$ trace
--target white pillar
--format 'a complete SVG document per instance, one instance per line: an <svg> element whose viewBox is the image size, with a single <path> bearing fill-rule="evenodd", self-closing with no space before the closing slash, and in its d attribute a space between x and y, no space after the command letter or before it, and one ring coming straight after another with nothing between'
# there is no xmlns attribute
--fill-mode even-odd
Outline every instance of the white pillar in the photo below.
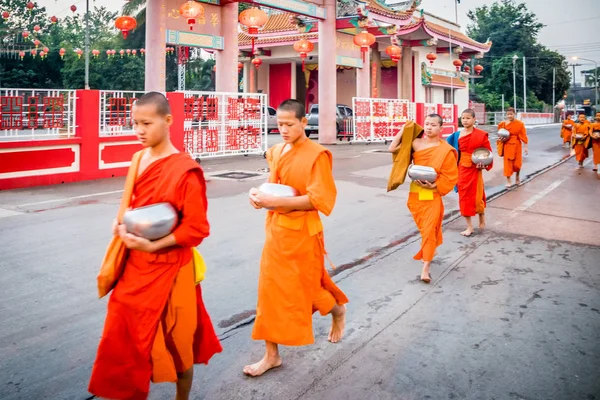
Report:
<svg viewBox="0 0 600 400"><path fill-rule="evenodd" d="M145 91L153 91L166 92L166 19L167 13L165 0L147 0L146 5L146 44L145 67Z"/></svg>
<svg viewBox="0 0 600 400"><path fill-rule="evenodd" d="M216 75L216 92L229 92L238 93L238 53L239 49L238 44L238 3L229 3L221 7L222 11L222 35L224 38L224 50L216 51L216 64L217 68Z"/></svg>
<svg viewBox="0 0 600 400"><path fill-rule="evenodd" d="M324 7L326 10L327 19L319 22L318 49L318 58L319 66L318 70L319 88L318 93L319 115L319 130L318 137L319 143L326 144L332 144L336 142L337 131L336 130L336 102L337 92L336 59L336 0L324 0Z"/></svg>

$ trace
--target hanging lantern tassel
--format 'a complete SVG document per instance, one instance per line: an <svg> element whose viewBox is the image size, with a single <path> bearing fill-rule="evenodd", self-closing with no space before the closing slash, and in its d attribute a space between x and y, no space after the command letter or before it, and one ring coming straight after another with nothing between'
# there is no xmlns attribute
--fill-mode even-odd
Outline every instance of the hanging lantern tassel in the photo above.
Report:
<svg viewBox="0 0 600 400"><path fill-rule="evenodd" d="M302 70L304 73L305 69L305 60L307 56L307 54L305 53L301 53L300 56L302 60Z"/></svg>
<svg viewBox="0 0 600 400"><path fill-rule="evenodd" d="M248 34L251 35L252 53L250 54L254 55L255 45L255 39L253 35L258 34L258 29L262 27L266 23L268 19L268 15L262 10L258 8L254 7L241 12L238 19L241 24L248 27Z"/></svg>
<svg viewBox="0 0 600 400"><path fill-rule="evenodd" d="M366 53L376 40L375 36L367 31L368 30L363 30L362 32L354 36L353 41L355 45L360 47L362 55L363 64L366 60Z"/></svg>
<svg viewBox="0 0 600 400"><path fill-rule="evenodd" d="M302 60L302 70L304 73L305 69L305 60L308 54L314 50L314 44L305 39L302 39L294 43L293 47L295 51L299 53L300 57Z"/></svg>

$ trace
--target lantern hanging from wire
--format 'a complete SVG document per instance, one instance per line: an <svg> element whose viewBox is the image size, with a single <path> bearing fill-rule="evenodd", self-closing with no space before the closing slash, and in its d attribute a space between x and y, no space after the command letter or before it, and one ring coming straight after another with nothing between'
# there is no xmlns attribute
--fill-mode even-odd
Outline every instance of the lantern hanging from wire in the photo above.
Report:
<svg viewBox="0 0 600 400"><path fill-rule="evenodd" d="M474 69L477 74L478 75L482 74L481 73L484 69L484 67L478 64L478 65L475 66Z"/></svg>
<svg viewBox="0 0 600 400"><path fill-rule="evenodd" d="M466 73L470 73L470 67L467 65L465 65L464 68L464 70Z"/></svg>
<svg viewBox="0 0 600 400"><path fill-rule="evenodd" d="M40 56L42 60L44 60L47 54L47 53L42 50L40 53Z"/></svg>
<svg viewBox="0 0 600 400"><path fill-rule="evenodd" d="M142 48L140 51L141 55L144 56L146 52L145 48Z"/></svg>
<svg viewBox="0 0 600 400"><path fill-rule="evenodd" d="M430 63L432 66L434 62L437 58L437 55L433 52L431 52L426 55L427 61L428 59Z"/></svg>
<svg viewBox="0 0 600 400"><path fill-rule="evenodd" d="M300 53L300 57L302 60L302 71L305 71L305 60L308 54L314 50L314 44L306 39L302 39L294 43L293 47L296 52Z"/></svg>
<svg viewBox="0 0 600 400"><path fill-rule="evenodd" d="M41 42L40 41L36 39L36 40L33 41L34 45L35 45L36 49L38 48Z"/></svg>
<svg viewBox="0 0 600 400"><path fill-rule="evenodd" d="M70 10L74 13L76 12L77 8L75 5L71 5L70 8Z"/></svg>
<svg viewBox="0 0 600 400"><path fill-rule="evenodd" d="M56 24L58 22L58 18L56 16L52 16L50 19L50 20L52 24Z"/></svg>
<svg viewBox="0 0 600 400"><path fill-rule="evenodd" d="M78 59L80 59L83 53L83 50L79 49L77 49L76 52L78 56Z"/></svg>
<svg viewBox="0 0 600 400"><path fill-rule="evenodd" d="M197 2L192 0L188 0L188 1L180 6L179 12L181 16L187 19L187 22L191 30L193 30L193 26L196 22L196 18L204 16L204 8Z"/></svg>
<svg viewBox="0 0 600 400"><path fill-rule="evenodd" d="M395 45L391 45L387 47L386 47L385 51L387 55L389 55L392 60L393 61L397 63L398 62L399 62L402 56L402 50L399 46Z"/></svg>
<svg viewBox="0 0 600 400"><path fill-rule="evenodd" d="M136 28L137 24L137 23L136 19L130 16L121 16L116 19L115 23L115 27L121 31L124 38L125 39L126 39L130 31L134 30Z"/></svg>
<svg viewBox="0 0 600 400"><path fill-rule="evenodd" d="M25 40L26 39L29 37L29 32L26 30L22 32L22 36Z"/></svg>
<svg viewBox="0 0 600 400"><path fill-rule="evenodd" d="M252 60L252 64L258 69L262 63L263 63L261 59L257 57L254 57Z"/></svg>
<svg viewBox="0 0 600 400"><path fill-rule="evenodd" d="M131 52L134 57L138 56L137 55L137 50L135 49L133 49L132 52Z"/></svg>
<svg viewBox="0 0 600 400"><path fill-rule="evenodd" d="M455 66L457 71L460 71L461 67L463 64L463 62L459 59L457 59L453 61L453 65Z"/></svg>
<svg viewBox="0 0 600 400"><path fill-rule="evenodd" d="M66 54L66 50L65 48L61 48L59 51L59 56L60 54L61 59L64 59L64 55Z"/></svg>
<svg viewBox="0 0 600 400"><path fill-rule="evenodd" d="M243 69L243 64L242 62L238 62L238 73L242 71L241 70Z"/></svg>
<svg viewBox="0 0 600 400"><path fill-rule="evenodd" d="M262 10L258 8L252 7L254 8L247 9L243 11L239 15L239 22L248 28L248 34L252 36L251 38L252 46L252 55L254 55L255 41L254 35L258 35L258 30L264 26L268 19L268 15Z"/></svg>
<svg viewBox="0 0 600 400"><path fill-rule="evenodd" d="M363 63L365 60L365 54L369 49L371 45L376 41L375 36L370 33L366 30L363 30L362 32L354 36L353 40L354 44L360 47L362 56Z"/></svg>
<svg viewBox="0 0 600 400"><path fill-rule="evenodd" d="M98 57L100 53L100 51L96 49L93 49L92 52L92 54L94 58L98 58Z"/></svg>
<svg viewBox="0 0 600 400"><path fill-rule="evenodd" d="M41 29L41 27L39 25L35 25L33 29L37 34Z"/></svg>
<svg viewBox="0 0 600 400"><path fill-rule="evenodd" d="M26 6L30 12L32 11L35 6L35 4L31 1L27 3Z"/></svg>
<svg viewBox="0 0 600 400"><path fill-rule="evenodd" d="M19 54L20 59L23 60L25 56L25 52L24 51L20 51Z"/></svg>
<svg viewBox="0 0 600 400"><path fill-rule="evenodd" d="M7 21L10 16L10 13L6 11L4 11L3 13L2 11L2 16L5 21Z"/></svg>

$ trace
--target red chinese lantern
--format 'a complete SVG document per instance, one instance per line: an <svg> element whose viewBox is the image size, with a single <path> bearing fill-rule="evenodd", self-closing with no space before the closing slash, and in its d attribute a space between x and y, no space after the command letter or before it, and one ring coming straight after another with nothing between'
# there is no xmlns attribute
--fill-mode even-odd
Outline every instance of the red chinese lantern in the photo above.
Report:
<svg viewBox="0 0 600 400"><path fill-rule="evenodd" d="M116 53L116 50L112 49L111 51L111 55L114 57Z"/></svg>
<svg viewBox="0 0 600 400"><path fill-rule="evenodd" d="M43 50L47 55L49 52L49 48L48 47L44 47Z"/></svg>
<svg viewBox="0 0 600 400"><path fill-rule="evenodd" d="M109 57L111 56L111 50L106 50L106 54L108 58Z"/></svg>
<svg viewBox="0 0 600 400"><path fill-rule="evenodd" d="M35 58L37 54L37 50L33 49L30 51L30 52L33 57Z"/></svg>
<svg viewBox="0 0 600 400"><path fill-rule="evenodd" d="M98 58L98 57L100 53L100 51L96 49L93 49L92 52L92 56L93 54L94 58Z"/></svg>
<svg viewBox="0 0 600 400"><path fill-rule="evenodd" d="M36 48L37 50L37 48L40 44L41 43L40 41L36 39L36 40L33 41L34 44Z"/></svg>
<svg viewBox="0 0 600 400"><path fill-rule="evenodd" d="M196 22L196 18L204 13L204 8L199 4L192 0L190 0L180 6L179 12L182 17L187 18L187 22L190 26L190 30L193 30L193 26Z"/></svg>
<svg viewBox="0 0 600 400"><path fill-rule="evenodd" d="M375 36L364 29L362 32L354 36L353 40L354 44L360 47L362 56L363 63L365 60L365 54L369 49L371 45L376 41Z"/></svg>
<svg viewBox="0 0 600 400"><path fill-rule="evenodd" d="M121 57L122 59L125 53L125 51L121 49L119 52L119 53Z"/></svg>
<svg viewBox="0 0 600 400"><path fill-rule="evenodd" d="M35 25L34 28L33 28L36 33L40 31L40 29L41 29L39 25Z"/></svg>
<svg viewBox="0 0 600 400"><path fill-rule="evenodd" d="M41 51L40 54L41 59L43 60L45 57L47 53L43 51Z"/></svg>
<svg viewBox="0 0 600 400"><path fill-rule="evenodd" d="M80 59L83 53L83 50L79 49L76 51L76 52L78 56L79 60Z"/></svg>
<svg viewBox="0 0 600 400"><path fill-rule="evenodd" d="M140 51L141 55L144 56L146 52L146 51L143 47Z"/></svg>
<svg viewBox="0 0 600 400"><path fill-rule="evenodd" d="M212 69L213 72L216 72L217 70L217 68L215 64Z"/></svg>
<svg viewBox="0 0 600 400"><path fill-rule="evenodd" d="M61 59L64 59L64 54L65 56L66 50L63 48L62 47L59 51L59 56L60 54Z"/></svg>
<svg viewBox="0 0 600 400"><path fill-rule="evenodd" d="M50 20L52 24L56 24L58 22L58 18L56 16L52 16L50 19Z"/></svg>
<svg viewBox="0 0 600 400"><path fill-rule="evenodd" d="M23 38L26 39L28 38L29 34L29 32L28 31L24 31L22 34Z"/></svg>
<svg viewBox="0 0 600 400"><path fill-rule="evenodd" d="M481 74L481 73L484 69L484 67L480 65L476 65L474 68L474 69L478 76L479 75Z"/></svg>
<svg viewBox="0 0 600 400"><path fill-rule="evenodd" d="M76 12L77 8L75 5L72 5L70 8L70 9L73 13Z"/></svg>
<svg viewBox="0 0 600 400"><path fill-rule="evenodd" d="M10 16L9 12L5 11L2 14L2 16L5 21L8 20L9 16Z"/></svg>
<svg viewBox="0 0 600 400"><path fill-rule="evenodd" d="M238 65L238 74L243 68L243 63L239 62Z"/></svg>
<svg viewBox="0 0 600 400"><path fill-rule="evenodd" d="M389 55L392 60L393 61L397 63L401 58L402 56L402 50L399 46L393 45L389 45L391 46L386 47L385 51L387 55Z"/></svg>
<svg viewBox="0 0 600 400"><path fill-rule="evenodd" d="M267 22L268 18L267 14L263 10L256 8L251 8L243 11L239 16L239 22L244 26L248 27L248 34L253 35L258 34L258 30ZM252 37L252 54L254 54L254 42L256 38Z"/></svg>
<svg viewBox="0 0 600 400"><path fill-rule="evenodd" d="M305 39L302 39L294 43L293 47L296 52L300 53L300 56L302 60L302 69L304 72L305 68L305 60L307 56L307 54L313 51L314 49L314 44L309 41Z"/></svg>
<svg viewBox="0 0 600 400"><path fill-rule="evenodd" d="M127 49L126 52L129 57L131 54L131 49Z"/></svg>
<svg viewBox="0 0 600 400"><path fill-rule="evenodd" d="M20 59L23 60L25 55L25 52L24 51L20 51L19 54Z"/></svg>
<svg viewBox="0 0 600 400"><path fill-rule="evenodd" d="M129 31L131 31L135 29L137 25L137 21L133 17L127 16L121 16L116 19L115 23L115 27L121 31L123 35L124 38L126 39L129 33Z"/></svg>
<svg viewBox="0 0 600 400"><path fill-rule="evenodd" d="M28 11L32 11L32 10L35 6L36 5L32 2L28 2L26 5L26 7L30 10Z"/></svg>
<svg viewBox="0 0 600 400"><path fill-rule="evenodd" d="M133 49L132 51L132 55L135 57L137 54L137 50Z"/></svg>
<svg viewBox="0 0 600 400"><path fill-rule="evenodd" d="M465 65L464 70L466 73L470 73L470 67L467 65Z"/></svg>
<svg viewBox="0 0 600 400"><path fill-rule="evenodd" d="M260 58L256 57L252 59L252 64L258 69L261 64L262 64L262 60Z"/></svg>
<svg viewBox="0 0 600 400"><path fill-rule="evenodd" d="M460 71L460 69L463 64L463 62L459 59L457 59L453 61L453 65L455 66L457 71Z"/></svg>
<svg viewBox="0 0 600 400"><path fill-rule="evenodd" d="M429 53L428 53L426 57L429 61L432 66L434 62L437 58L437 55L435 53L431 52Z"/></svg>

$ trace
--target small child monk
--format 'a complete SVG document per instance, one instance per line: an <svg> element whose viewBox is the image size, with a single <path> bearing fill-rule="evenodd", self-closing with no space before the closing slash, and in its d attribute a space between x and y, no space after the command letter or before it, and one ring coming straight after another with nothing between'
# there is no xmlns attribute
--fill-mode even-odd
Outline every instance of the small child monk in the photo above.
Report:
<svg viewBox="0 0 600 400"><path fill-rule="evenodd" d="M173 121L168 100L161 93L151 92L139 97L132 109L132 119L137 136L144 149L139 159L139 164L133 190L131 209L163 202L169 202L179 213L179 223L168 236L152 241L128 233L124 224L113 223L113 235L119 235L129 250L122 276L118 279L108 302L108 311L88 390L99 398L141 400L148 397L150 382L176 382L176 400L189 400L195 363L206 363L221 347L202 301L200 286L195 283L192 248L198 246L209 234L206 187L202 169L190 156L177 150L169 139L169 128Z"/></svg>
<svg viewBox="0 0 600 400"><path fill-rule="evenodd" d="M313 344L312 314L317 311L323 316L331 314L333 322L327 339L333 343L339 342L344 335L347 297L334 283L326 270L324 260L326 254L324 245L323 228L319 214L329 215L334 208L337 192L332 172L332 153L306 137L305 130L307 123L304 104L296 100L286 100L278 107L277 114L278 129L284 142L269 149L267 155L270 172L268 182L291 186L299 192L299 196L286 198L269 195L254 188L249 191L249 203L256 209L267 208L266 223L266 238L260 265L257 312L252 335L253 340L264 340L266 348L264 356L260 361L244 367L243 373L255 377L283 364L278 345L299 346Z"/></svg>

